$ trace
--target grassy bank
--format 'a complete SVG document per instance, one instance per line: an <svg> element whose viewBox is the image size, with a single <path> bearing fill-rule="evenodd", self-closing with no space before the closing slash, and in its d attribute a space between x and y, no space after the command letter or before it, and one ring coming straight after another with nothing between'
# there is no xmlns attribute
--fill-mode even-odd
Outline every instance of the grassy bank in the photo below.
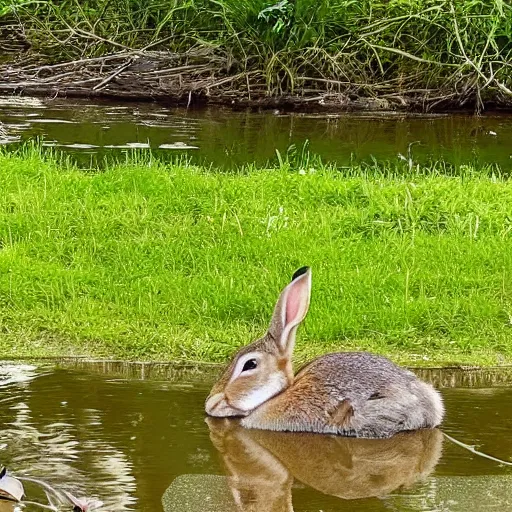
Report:
<svg viewBox="0 0 512 512"><path fill-rule="evenodd" d="M311 99L319 96L340 103L349 103L355 97L363 97L399 107L411 102L430 107L449 104L455 106L471 103L512 104L512 6L501 0L482 2L473 1L405 0L380 2L376 0L281 0L191 0L187 2L127 0L100 2L96 0L28 1L0 0L0 19L3 23L4 52L9 50L8 36L12 38L13 54L24 48L37 57L44 68L32 65L18 79L25 88L35 84L62 91L68 86L109 93L131 87L134 95L141 86L145 94L158 94L159 90L175 94L177 90L213 97L218 93L237 91L233 98L290 95ZM84 59L110 56L118 53L117 59L84 63ZM9 67L8 82L18 77ZM74 63L68 69L60 65L67 60ZM59 63L55 69L47 65ZM23 66L28 62L23 54Z"/></svg>
<svg viewBox="0 0 512 512"><path fill-rule="evenodd" d="M427 364L454 362L491 364L512 361L512 182L485 169L463 168L456 177L445 167L408 170L399 164L336 170L318 166L299 169L286 163L270 171L246 168L236 173L223 173L185 165L165 165L155 161L134 161L96 173L87 173L42 157L37 149L17 154L0 154L0 342L2 356L84 354L129 358L222 361L237 347L264 331L278 292L296 268L307 263L313 267L313 301L297 346L299 360L327 351L369 349L410 363Z"/></svg>

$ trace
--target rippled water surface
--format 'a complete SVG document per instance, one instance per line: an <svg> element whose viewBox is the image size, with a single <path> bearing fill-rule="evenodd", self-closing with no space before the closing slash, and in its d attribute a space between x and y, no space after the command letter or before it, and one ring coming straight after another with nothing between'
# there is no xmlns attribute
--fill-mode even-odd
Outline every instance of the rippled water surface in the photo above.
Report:
<svg viewBox="0 0 512 512"><path fill-rule="evenodd" d="M190 110L165 107L149 103L93 103L77 100L44 100L14 97L0 97L0 119L7 131L7 135L0 138L0 142L7 143L42 138L45 146L56 147L73 155L83 166L102 161L104 156L121 155L134 149L146 152L149 148L164 158L179 154L187 154L197 161L228 167L249 162L263 163L276 158L276 150L283 154L292 143L300 148L308 140L310 152L322 155L323 160L348 166L352 161L377 159L394 161L401 157L419 162L441 159L457 164L472 162L495 163L508 171L512 168L512 116L490 114L478 117L470 115L438 115L410 116L393 114L355 115L295 115L278 112L235 112L219 109Z"/></svg>
<svg viewBox="0 0 512 512"><path fill-rule="evenodd" d="M176 511L372 511L512 511L512 468L475 454L445 438L439 430L400 435L389 440L365 440L328 436L246 431L227 421L204 421L203 402L216 372L188 372L147 365L75 365L71 367L1 363L0 368L0 460L15 475L36 478L80 496L94 497L106 503L101 510ZM447 405L447 418L442 430L466 444L506 461L512 461L512 370L485 374L480 372L428 372L424 375L440 387ZM27 482L25 486L28 497L44 503L45 497L41 486ZM0 510L14 510L14 506L0 503ZM25 511L40 510L36 505L26 505Z"/></svg>

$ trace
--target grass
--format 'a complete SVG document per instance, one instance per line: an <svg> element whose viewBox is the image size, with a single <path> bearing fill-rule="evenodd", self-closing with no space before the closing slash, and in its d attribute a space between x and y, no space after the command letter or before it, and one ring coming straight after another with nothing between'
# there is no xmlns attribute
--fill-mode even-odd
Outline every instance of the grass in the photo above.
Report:
<svg viewBox="0 0 512 512"><path fill-rule="evenodd" d="M269 95L316 93L320 91L372 97L379 96L399 103L408 95L427 97L432 103L444 99L456 102L495 102L512 97L512 5L502 0L385 0L195 0L163 2L159 0L117 0L109 2L94 0L0 0L0 15L9 23L16 21L35 53L48 62L56 62L108 55L113 52L142 49L166 52L170 55L185 57L175 66L192 65L203 55L202 64L212 63L207 73L235 77L234 87L240 89L264 87ZM174 75L186 73L181 67Z"/></svg>
<svg viewBox="0 0 512 512"><path fill-rule="evenodd" d="M512 182L489 169L462 168L458 172L446 167L408 169L400 163L338 169L323 167L311 160L305 169L284 160L273 169L244 168L230 173L207 170L183 163L168 165L151 159L127 161L100 172L83 172L54 157L43 157L37 148L0 154L0 344L3 357L78 354L127 358L222 361L238 347L264 332L278 293L296 268L305 264L313 268L313 302L296 347L299 361L327 351L368 349L404 362L425 365L451 363L494 364L512 362Z"/></svg>

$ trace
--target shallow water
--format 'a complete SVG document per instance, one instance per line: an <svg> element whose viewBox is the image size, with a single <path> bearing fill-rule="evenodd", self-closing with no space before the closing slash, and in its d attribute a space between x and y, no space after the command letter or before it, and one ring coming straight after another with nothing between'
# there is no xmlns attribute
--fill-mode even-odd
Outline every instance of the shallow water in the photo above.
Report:
<svg viewBox="0 0 512 512"><path fill-rule="evenodd" d="M227 168L246 163L263 164L276 158L276 150L284 155L291 144L300 148L309 140L308 150L321 156L324 161L347 165L354 161L388 160L395 161L401 157L419 162L442 159L455 164L476 162L499 164L507 173L512 167L512 116L490 114L479 117L468 115L414 115L392 114L296 115L277 112L236 112L220 109L187 110L182 108L169 108L149 103L116 103L73 100L41 100L32 98L0 97L0 119L9 135L0 140L9 144L42 137L45 146L54 147L72 155L83 166L95 165L106 156L122 156L126 153L151 150L164 159L185 153L198 162L204 162Z"/></svg>
<svg viewBox="0 0 512 512"><path fill-rule="evenodd" d="M358 511L512 511L512 468L478 456L446 439L440 431L425 431L380 441L326 436L261 432L240 429L231 421L205 421L202 404L217 370L183 370L152 365L76 364L72 366L4 364L0 364L0 465L6 465L13 474L35 478L80 496L95 497L106 503L101 510L174 511ZM500 372L423 372L440 385L448 411L442 431L477 449L504 460L512 461L512 370ZM46 499L40 485L24 483L29 498L44 503ZM14 510L12 506L0 502L0 510ZM34 505L27 505L25 511L41 510ZM463 387L472 381L474 388Z"/></svg>

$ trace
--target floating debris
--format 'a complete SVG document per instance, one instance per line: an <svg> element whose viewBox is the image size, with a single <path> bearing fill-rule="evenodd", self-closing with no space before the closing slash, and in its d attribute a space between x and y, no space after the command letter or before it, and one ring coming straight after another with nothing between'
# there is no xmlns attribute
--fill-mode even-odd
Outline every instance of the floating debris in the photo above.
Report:
<svg viewBox="0 0 512 512"><path fill-rule="evenodd" d="M5 467L0 470L0 499L5 499L17 502L20 502L25 494L24 488L21 482L17 479L7 474L6 468Z"/></svg>

